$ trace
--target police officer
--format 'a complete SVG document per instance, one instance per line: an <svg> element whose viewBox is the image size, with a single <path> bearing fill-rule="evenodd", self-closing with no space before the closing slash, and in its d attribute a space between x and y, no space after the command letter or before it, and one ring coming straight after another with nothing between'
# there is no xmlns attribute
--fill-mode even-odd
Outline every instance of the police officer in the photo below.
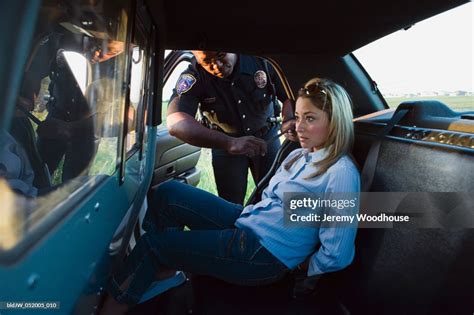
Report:
<svg viewBox="0 0 474 315"><path fill-rule="evenodd" d="M280 145L276 137L279 126L274 122L279 110L274 101L276 96L283 104L283 120L287 120L293 113L291 103L284 91L280 81L274 70L262 59L256 57L223 52L201 51L193 51L194 58L190 66L180 76L174 90L168 108L167 123L170 134L186 142L196 146L212 148L212 163L219 196L229 201L242 204L245 196L247 183L247 173L249 167L257 184L267 172L273 162ZM199 117L201 124L195 118L197 112Z"/></svg>

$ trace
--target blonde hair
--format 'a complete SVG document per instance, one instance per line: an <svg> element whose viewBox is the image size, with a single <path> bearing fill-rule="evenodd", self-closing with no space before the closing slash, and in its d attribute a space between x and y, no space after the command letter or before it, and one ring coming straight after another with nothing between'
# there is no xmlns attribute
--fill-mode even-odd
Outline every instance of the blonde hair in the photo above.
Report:
<svg viewBox="0 0 474 315"><path fill-rule="evenodd" d="M311 101L314 106L328 114L329 122L329 127L328 136L323 148L328 151L325 158L312 164L319 169L304 179L308 179L316 177L324 173L336 162L344 155L350 155L354 140L352 105L351 99L345 89L336 83L328 79L318 78L314 78L305 83L298 93L298 98L305 98ZM303 153L297 155L284 165L285 170L289 170L293 165L303 154Z"/></svg>

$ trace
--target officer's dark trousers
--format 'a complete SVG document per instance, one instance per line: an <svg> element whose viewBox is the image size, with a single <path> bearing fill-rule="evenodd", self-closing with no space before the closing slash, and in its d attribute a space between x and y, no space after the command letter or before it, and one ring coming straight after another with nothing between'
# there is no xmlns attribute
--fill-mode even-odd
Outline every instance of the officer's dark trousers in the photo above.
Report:
<svg viewBox="0 0 474 315"><path fill-rule="evenodd" d="M267 154L263 157L256 157L250 158L243 155L230 155L226 150L216 149L212 149L212 164L217 188L219 196L233 203L243 204L247 188L247 183L248 169L250 168L255 183L257 183L266 175L272 164L280 147L280 143L277 138L272 141L267 143ZM275 126L267 132L268 133L260 138L266 141L272 139L278 132L280 126Z"/></svg>

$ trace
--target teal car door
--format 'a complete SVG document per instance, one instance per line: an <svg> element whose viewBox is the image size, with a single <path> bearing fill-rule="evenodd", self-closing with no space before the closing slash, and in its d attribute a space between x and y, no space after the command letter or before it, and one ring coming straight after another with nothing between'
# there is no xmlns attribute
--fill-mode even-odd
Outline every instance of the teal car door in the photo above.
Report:
<svg viewBox="0 0 474 315"><path fill-rule="evenodd" d="M10 82L2 90L0 107L2 114L0 129L1 152L0 157L0 279L0 313L14 309L17 314L28 313L33 309L54 309L57 314L89 314L97 308L108 274L125 253L144 202L151 181L155 150L156 129L153 125L153 108L157 82L154 77L160 59L153 58L156 48L156 31L144 4L140 2L134 8L129 1L100 2L85 5L70 1L38 4L26 2L24 6L12 7L22 18L17 19L3 11L2 18L19 31L10 33L3 38L11 45L2 45L1 49L7 57L12 49L18 53L11 58L16 67L2 64L1 82Z"/></svg>

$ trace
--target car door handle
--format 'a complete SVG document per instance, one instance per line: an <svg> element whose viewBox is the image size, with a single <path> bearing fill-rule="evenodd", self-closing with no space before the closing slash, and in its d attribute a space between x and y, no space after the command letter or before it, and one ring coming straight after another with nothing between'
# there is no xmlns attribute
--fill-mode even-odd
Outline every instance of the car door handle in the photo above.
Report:
<svg viewBox="0 0 474 315"><path fill-rule="evenodd" d="M170 166L172 167L168 167L166 170L166 175L168 176L172 175L176 173L176 171L174 167L175 166Z"/></svg>

